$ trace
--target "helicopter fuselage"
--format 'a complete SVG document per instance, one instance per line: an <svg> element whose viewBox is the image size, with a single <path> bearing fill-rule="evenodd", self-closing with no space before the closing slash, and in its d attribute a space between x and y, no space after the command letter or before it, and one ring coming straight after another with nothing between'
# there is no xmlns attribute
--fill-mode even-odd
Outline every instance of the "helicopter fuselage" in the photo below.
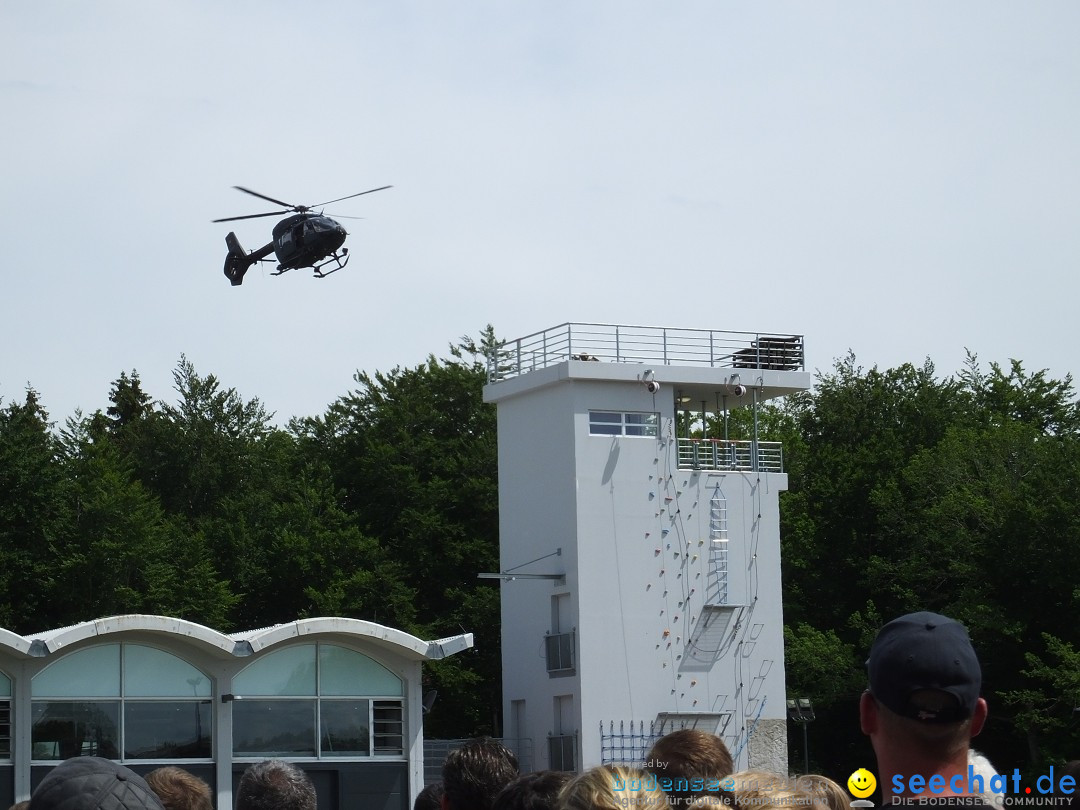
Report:
<svg viewBox="0 0 1080 810"><path fill-rule="evenodd" d="M290 216L276 224L272 231L273 241L273 249L279 264L278 271L282 271L305 267L313 267L328 256L333 256L344 243L347 235L344 227L329 217L317 213L306 212Z"/></svg>

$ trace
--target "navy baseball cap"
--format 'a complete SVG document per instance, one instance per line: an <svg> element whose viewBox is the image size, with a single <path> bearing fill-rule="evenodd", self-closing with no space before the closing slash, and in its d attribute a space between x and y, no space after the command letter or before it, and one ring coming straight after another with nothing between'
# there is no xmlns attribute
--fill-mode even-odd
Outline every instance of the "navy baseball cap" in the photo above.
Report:
<svg viewBox="0 0 1080 810"><path fill-rule="evenodd" d="M930 612L917 612L900 617L883 626L874 641L866 665L869 677L869 690L875 699L896 714L926 722L948 723L961 721L973 715L981 690L981 668L967 632L962 624L945 616ZM940 699L941 694L951 696L952 700Z"/></svg>
<svg viewBox="0 0 1080 810"><path fill-rule="evenodd" d="M51 770L32 793L29 806L33 810L164 810L161 801L140 776L124 766L103 758L88 756L67 759Z"/></svg>

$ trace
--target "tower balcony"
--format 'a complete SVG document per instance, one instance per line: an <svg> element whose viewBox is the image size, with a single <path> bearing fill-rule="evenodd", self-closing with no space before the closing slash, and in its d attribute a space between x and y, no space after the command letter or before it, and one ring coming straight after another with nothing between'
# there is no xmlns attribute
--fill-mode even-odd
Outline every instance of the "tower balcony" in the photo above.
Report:
<svg viewBox="0 0 1080 810"><path fill-rule="evenodd" d="M677 443L679 468L703 471L751 471L784 472L782 442L766 441L687 438L679 437Z"/></svg>

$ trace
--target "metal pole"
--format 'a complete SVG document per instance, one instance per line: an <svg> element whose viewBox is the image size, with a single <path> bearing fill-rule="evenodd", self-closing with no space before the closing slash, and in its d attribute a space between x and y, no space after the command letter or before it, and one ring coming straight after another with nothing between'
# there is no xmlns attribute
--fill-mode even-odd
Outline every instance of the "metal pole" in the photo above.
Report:
<svg viewBox="0 0 1080 810"><path fill-rule="evenodd" d="M809 774L809 762L808 739L808 722L805 721L802 723L804 740L804 774Z"/></svg>

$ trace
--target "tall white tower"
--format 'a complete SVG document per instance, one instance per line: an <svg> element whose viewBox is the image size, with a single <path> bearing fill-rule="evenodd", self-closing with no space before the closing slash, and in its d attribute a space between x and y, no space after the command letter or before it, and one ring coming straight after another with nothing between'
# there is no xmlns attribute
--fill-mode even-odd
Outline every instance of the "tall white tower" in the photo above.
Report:
<svg viewBox="0 0 1080 810"><path fill-rule="evenodd" d="M801 336L576 323L562 325L508 343L492 362L484 399L498 406L498 433L504 737L534 740L533 768L585 768L604 763L641 761L655 737L679 727L695 727L722 735L734 755L737 766L786 770L786 716L779 535L779 493L788 487L780 445L757 440L757 404L810 386Z"/></svg>

